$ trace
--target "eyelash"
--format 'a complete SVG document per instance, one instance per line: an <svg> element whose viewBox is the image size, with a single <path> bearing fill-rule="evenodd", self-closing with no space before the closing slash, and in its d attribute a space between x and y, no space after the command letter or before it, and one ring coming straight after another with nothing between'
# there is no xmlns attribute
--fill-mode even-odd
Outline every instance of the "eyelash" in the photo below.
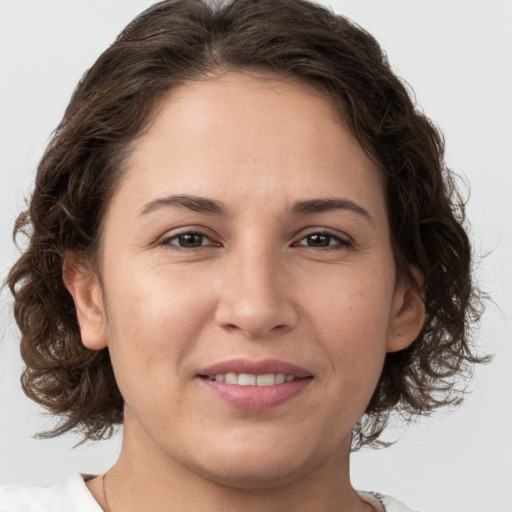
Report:
<svg viewBox="0 0 512 512"><path fill-rule="evenodd" d="M207 244L203 244L202 242L210 239L207 235L199 231L191 230L178 233L173 235L162 240L159 245L164 246L172 250L183 250L188 251L199 250L204 247L212 245L217 247L221 245L217 243ZM201 243L199 246L185 247L175 244L171 243L173 240L177 240L181 238L188 236L196 236L201 237Z"/></svg>
<svg viewBox="0 0 512 512"><path fill-rule="evenodd" d="M313 231L305 235L297 242L292 245L296 246L300 246L309 247L314 249L326 251L341 250L345 249L352 248L352 243L348 240L333 232L329 230L324 229L317 231ZM315 236L319 236L319 235L327 238L331 241L335 241L336 243L331 245L315 247L299 243L304 240L305 240L309 237Z"/></svg>
<svg viewBox="0 0 512 512"><path fill-rule="evenodd" d="M352 243L348 240L331 231L323 229L318 231L313 231L305 235L292 245L296 247L307 247L323 251L327 251L340 250L352 248ZM216 243L203 244L204 240L212 240L207 235L200 231L191 230L175 234L162 240L159 245L163 246L171 250L195 251L200 250L204 247L218 247L222 244ZM201 245L186 247L171 243L185 236L194 236L201 237ZM324 246L317 246L317 247L300 243L312 236L320 236L328 238L328 245ZM334 244L329 243L334 240Z"/></svg>

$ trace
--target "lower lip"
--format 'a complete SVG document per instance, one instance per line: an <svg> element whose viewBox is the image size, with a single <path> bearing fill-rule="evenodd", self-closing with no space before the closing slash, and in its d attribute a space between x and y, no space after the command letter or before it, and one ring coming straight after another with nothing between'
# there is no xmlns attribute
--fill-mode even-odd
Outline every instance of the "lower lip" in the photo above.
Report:
<svg viewBox="0 0 512 512"><path fill-rule="evenodd" d="M305 390L313 378L303 378L277 385L263 386L243 386L221 382L217 382L212 380L203 378L201 380L208 389L217 396L235 408L249 410L264 410L276 407L290 400Z"/></svg>

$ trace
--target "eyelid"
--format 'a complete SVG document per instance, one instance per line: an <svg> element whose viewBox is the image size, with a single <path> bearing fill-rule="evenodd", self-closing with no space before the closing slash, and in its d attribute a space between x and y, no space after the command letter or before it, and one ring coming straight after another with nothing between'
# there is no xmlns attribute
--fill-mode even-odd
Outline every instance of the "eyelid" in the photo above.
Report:
<svg viewBox="0 0 512 512"><path fill-rule="evenodd" d="M183 226L169 231L158 239L157 245L186 250L188 251L205 247L219 247L223 244L217 241L215 235L209 234L210 229L200 226ZM353 239L348 234L330 228L320 227L313 227L305 229L297 236L291 246L298 246L309 247L313 249L334 249L338 247L349 248L353 246ZM338 244L322 247L307 246L299 243L307 237L315 234L319 234L329 236L340 242ZM180 236L186 235L191 234L199 235L205 238L209 243L195 247L180 247L179 245L170 243L171 241L176 239Z"/></svg>
<svg viewBox="0 0 512 512"><path fill-rule="evenodd" d="M218 247L222 244L215 242L213 235L207 233L208 229L202 227L190 226L185 226L165 232L167 233L158 239L157 245L180 250L190 251L196 249L196 250L205 247ZM170 243L173 240L179 237L188 234L199 235L207 239L210 243L198 246L199 247L180 247L179 245Z"/></svg>
<svg viewBox="0 0 512 512"><path fill-rule="evenodd" d="M345 233L335 230L328 228L316 227L308 228L307 232L302 232L293 244L294 245L302 245L298 243L307 237L313 235L317 234L326 235L338 240L343 247L353 247L353 240L350 236ZM335 246L317 247L303 245L306 247L310 247L313 249L324 249L335 248Z"/></svg>

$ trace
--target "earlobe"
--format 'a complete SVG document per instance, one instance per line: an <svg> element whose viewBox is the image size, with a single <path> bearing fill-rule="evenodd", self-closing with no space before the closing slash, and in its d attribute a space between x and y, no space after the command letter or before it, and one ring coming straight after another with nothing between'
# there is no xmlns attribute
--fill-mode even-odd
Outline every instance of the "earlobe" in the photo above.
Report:
<svg viewBox="0 0 512 512"><path fill-rule="evenodd" d="M406 278L397 286L388 336L387 347L387 352L396 352L404 349L411 345L413 341L417 338L423 326L425 318L425 306L421 290L424 278L420 271L415 267L410 267L414 282L410 278Z"/></svg>
<svg viewBox="0 0 512 512"><path fill-rule="evenodd" d="M82 342L84 346L92 350L101 350L107 346L106 327L105 315L100 283L97 275L94 271L78 261L74 255L69 254L65 256L62 271L63 280L66 287L73 299L77 316Z"/></svg>

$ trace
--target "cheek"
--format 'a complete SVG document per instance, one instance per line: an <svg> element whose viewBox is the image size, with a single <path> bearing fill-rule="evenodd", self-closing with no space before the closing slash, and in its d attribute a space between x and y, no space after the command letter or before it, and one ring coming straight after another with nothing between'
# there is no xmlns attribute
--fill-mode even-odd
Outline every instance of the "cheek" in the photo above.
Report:
<svg viewBox="0 0 512 512"><path fill-rule="evenodd" d="M361 266L359 268L341 267L334 270L327 268L315 273L311 272L304 275L304 280L301 284L303 309L305 314L321 320L330 336L346 335L350 333L354 337L369 343L386 334L391 312L394 288L394 273L380 268L382 264Z"/></svg>
<svg viewBox="0 0 512 512"><path fill-rule="evenodd" d="M148 268L127 278L120 266L115 272L111 272L109 282L105 283L109 321L109 348L117 380L123 394L127 393L141 382L151 383L152 388L168 389L172 385L170 381L177 374L188 354L193 350L207 319L211 317L213 302L204 289L198 290L199 284L186 280L178 273L171 275ZM147 385L147 394L152 393Z"/></svg>
<svg viewBox="0 0 512 512"><path fill-rule="evenodd" d="M360 272L348 268L335 272L331 272L329 280L316 276L310 275L304 289L310 289L309 293L305 294L302 302L304 314L309 316L309 321L315 327L316 337L323 345L323 349L329 357L332 369L343 383L350 386L350 390L365 388L369 389L375 386L381 373L386 351L386 345L390 319L394 286L394 274L389 271L384 279L378 267L368 268ZM317 283L323 283L321 289Z"/></svg>

